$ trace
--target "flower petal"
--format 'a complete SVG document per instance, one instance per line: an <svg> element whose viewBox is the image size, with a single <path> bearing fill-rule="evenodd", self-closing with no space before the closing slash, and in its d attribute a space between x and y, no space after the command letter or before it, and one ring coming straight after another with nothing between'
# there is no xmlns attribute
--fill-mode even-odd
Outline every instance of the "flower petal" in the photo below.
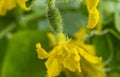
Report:
<svg viewBox="0 0 120 77"><path fill-rule="evenodd" d="M26 6L26 2L29 0L16 0L17 2L20 6L21 7L25 10L27 11L31 10L27 7Z"/></svg>
<svg viewBox="0 0 120 77"><path fill-rule="evenodd" d="M29 8L26 7L26 2L29 0L6 0L8 1L4 0L0 0L0 15L5 15L7 11L8 11L14 8L15 7L16 7L17 2L20 6L20 8L21 6L24 10L29 11Z"/></svg>
<svg viewBox="0 0 120 77"><path fill-rule="evenodd" d="M66 56L63 62L64 67L70 70L71 71L76 72L74 71L78 71L81 72L80 63L79 64L80 58L80 57L76 49L75 48L71 48L70 50L69 48L69 52L70 52L68 56Z"/></svg>
<svg viewBox="0 0 120 77"><path fill-rule="evenodd" d="M50 43L49 41L50 46L55 46L56 44L55 38L53 33L49 32L48 34L47 32L47 35L49 39Z"/></svg>
<svg viewBox="0 0 120 77"><path fill-rule="evenodd" d="M88 23L87 27L90 29L94 28L98 22L99 18L99 13L97 9L96 8L94 9L89 11L89 16Z"/></svg>
<svg viewBox="0 0 120 77"><path fill-rule="evenodd" d="M99 0L86 0L87 6L89 11L90 10L94 8L96 8L97 4L98 6Z"/></svg>
<svg viewBox="0 0 120 77"><path fill-rule="evenodd" d="M41 45L42 44L38 43L36 45L37 48L38 58L43 59L48 57L48 53L42 48L41 49Z"/></svg>
<svg viewBox="0 0 120 77"><path fill-rule="evenodd" d="M69 70L74 72L78 70L80 73L81 69L80 71L80 65L79 61L77 61L73 60L73 57L75 56L71 55L65 59L63 63L64 67L69 69Z"/></svg>
<svg viewBox="0 0 120 77"><path fill-rule="evenodd" d="M89 18L87 27L91 29L95 27L98 21L99 17L99 13L97 9L96 8L97 4L98 6L99 0L86 0L87 6L89 13Z"/></svg>
<svg viewBox="0 0 120 77"><path fill-rule="evenodd" d="M93 56L94 55L89 54L82 49L83 48L76 47L78 50L79 54L83 57L89 62L95 64L100 62L102 58L100 57L101 58L97 57Z"/></svg>
<svg viewBox="0 0 120 77"><path fill-rule="evenodd" d="M95 49L94 45L82 43L79 43L78 46L79 46L89 53L93 55L95 55L96 52Z"/></svg>
<svg viewBox="0 0 120 77"><path fill-rule="evenodd" d="M77 40L79 42L83 42L83 38L87 32L86 27L83 27L79 29L79 31L75 33L74 38L76 39L75 42Z"/></svg>
<svg viewBox="0 0 120 77"><path fill-rule="evenodd" d="M15 1L13 0L8 0L6 3L6 0L0 0L0 15L5 15L7 11L13 9L16 5Z"/></svg>
<svg viewBox="0 0 120 77"><path fill-rule="evenodd" d="M59 63L57 59L53 58L50 59L50 57L45 64L46 64L47 70L47 77L53 77L59 75L62 69L62 65Z"/></svg>

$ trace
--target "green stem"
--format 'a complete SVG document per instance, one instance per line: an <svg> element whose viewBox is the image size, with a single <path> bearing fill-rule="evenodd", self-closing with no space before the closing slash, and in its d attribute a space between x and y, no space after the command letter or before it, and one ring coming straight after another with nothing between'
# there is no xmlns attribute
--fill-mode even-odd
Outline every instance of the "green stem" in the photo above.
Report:
<svg viewBox="0 0 120 77"><path fill-rule="evenodd" d="M120 34L118 33L114 30L109 28L110 29L105 29L103 32L103 34L107 34L109 32L110 33L118 39L120 40Z"/></svg>
<svg viewBox="0 0 120 77"><path fill-rule="evenodd" d="M109 36L110 35L106 35L107 40L109 48L110 54L108 58L104 63L105 67L107 65L112 61L114 53L113 45L111 40Z"/></svg>
<svg viewBox="0 0 120 77"><path fill-rule="evenodd" d="M48 0L48 7L49 9L52 8L50 9L55 8L55 0Z"/></svg>
<svg viewBox="0 0 120 77"><path fill-rule="evenodd" d="M50 25L55 33L62 33L63 31L63 25L61 16L59 11L55 6L55 0L48 0L48 15L47 13L48 20L50 24Z"/></svg>
<svg viewBox="0 0 120 77"><path fill-rule="evenodd" d="M44 18L44 12L37 12L27 15L21 17L19 21L18 21L20 25L22 28L25 28L29 25L27 25L29 22L38 18L41 19L43 16Z"/></svg>
<svg viewBox="0 0 120 77"><path fill-rule="evenodd" d="M8 32L12 31L16 26L15 23L12 23L5 28L5 29L0 32L0 39L5 36Z"/></svg>
<svg viewBox="0 0 120 77"><path fill-rule="evenodd" d="M102 7L102 0L100 0L99 5L99 9L98 7L100 18L99 16L98 26L97 24L97 29L98 31L102 31L103 25L102 24L103 20Z"/></svg>

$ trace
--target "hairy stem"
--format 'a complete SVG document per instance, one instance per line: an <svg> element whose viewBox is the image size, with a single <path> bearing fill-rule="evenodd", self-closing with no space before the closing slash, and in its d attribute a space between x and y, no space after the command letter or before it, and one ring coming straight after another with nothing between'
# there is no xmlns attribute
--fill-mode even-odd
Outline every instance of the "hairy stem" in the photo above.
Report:
<svg viewBox="0 0 120 77"><path fill-rule="evenodd" d="M62 33L63 27L62 19L59 11L55 6L55 0L48 0L48 15L47 13L48 20L50 24L50 25L55 33Z"/></svg>

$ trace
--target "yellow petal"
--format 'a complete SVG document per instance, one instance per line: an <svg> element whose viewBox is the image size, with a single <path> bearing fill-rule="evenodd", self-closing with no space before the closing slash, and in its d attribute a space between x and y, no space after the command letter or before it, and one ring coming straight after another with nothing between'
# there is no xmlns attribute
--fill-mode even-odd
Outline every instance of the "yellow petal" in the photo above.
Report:
<svg viewBox="0 0 120 77"><path fill-rule="evenodd" d="M75 56L71 55L69 56L65 59L63 63L64 67L68 69L73 72L77 71L77 69L80 73L81 69L80 71L80 65L79 61L78 61L73 60L73 57Z"/></svg>
<svg viewBox="0 0 120 77"><path fill-rule="evenodd" d="M53 46L56 44L54 35L52 34L54 33L49 33L51 32L47 33L47 35L50 41L50 45Z"/></svg>
<svg viewBox="0 0 120 77"><path fill-rule="evenodd" d="M7 11L13 9L16 5L15 1L13 0L7 0L9 1L4 0L0 0L0 15L5 15Z"/></svg>
<svg viewBox="0 0 120 77"><path fill-rule="evenodd" d="M43 59L48 57L48 53L42 48L41 49L41 45L42 44L38 43L36 45L37 50L38 58Z"/></svg>
<svg viewBox="0 0 120 77"><path fill-rule="evenodd" d="M16 0L17 2L20 6L22 8L27 11L31 10L27 7L26 6L26 2L29 0Z"/></svg>
<svg viewBox="0 0 120 77"><path fill-rule="evenodd" d="M90 10L94 8L96 8L97 4L98 6L99 0L86 0L87 6L89 11Z"/></svg>
<svg viewBox="0 0 120 77"><path fill-rule="evenodd" d="M77 45L79 45L79 46L89 53L95 55L96 52L95 51L94 45L82 43L81 43Z"/></svg>
<svg viewBox="0 0 120 77"><path fill-rule="evenodd" d="M78 50L79 54L83 57L89 62L95 64L100 62L102 58L100 57L101 58L97 57L96 57L84 51L82 48L76 47Z"/></svg>
<svg viewBox="0 0 120 77"><path fill-rule="evenodd" d="M93 77L107 77L106 74L104 66L101 62L97 64L90 64L90 63L83 60L81 62L81 66L83 69L82 68L82 73L84 76L82 77L86 77L86 73L87 75L87 77L90 77L88 76ZM91 70L92 70L92 71L91 72Z"/></svg>
<svg viewBox="0 0 120 77"><path fill-rule="evenodd" d="M73 72L77 71L81 72L80 64L79 61L80 61L80 57L76 49L75 48L71 48L70 50L69 48L69 52L68 56L66 56L63 62L64 67L68 69Z"/></svg>
<svg viewBox="0 0 120 77"><path fill-rule="evenodd" d="M50 59L50 57L45 64L46 64L47 70L47 77L53 77L59 75L62 69L62 65L59 63L57 59L53 58Z"/></svg>
<svg viewBox="0 0 120 77"><path fill-rule="evenodd" d="M96 8L97 4L98 6L99 0L86 0L87 6L89 13L89 18L87 27L91 29L95 27L98 21L99 17L99 13L97 9Z"/></svg>
<svg viewBox="0 0 120 77"><path fill-rule="evenodd" d="M90 29L94 28L96 25L99 19L99 13L97 9L96 8L94 9L89 11L89 16L88 23L87 27Z"/></svg>
<svg viewBox="0 0 120 77"><path fill-rule="evenodd" d="M26 2L29 0L6 0L8 1L4 0L0 0L0 15L5 15L7 11L12 10L15 6L16 8L16 6L18 3L20 7L27 11L30 9L26 7Z"/></svg>
<svg viewBox="0 0 120 77"><path fill-rule="evenodd" d="M85 27L81 27L83 28L79 28L81 29L77 32L76 32L74 36L75 38L76 39L80 42L84 41L83 40L83 38L86 33L87 32Z"/></svg>

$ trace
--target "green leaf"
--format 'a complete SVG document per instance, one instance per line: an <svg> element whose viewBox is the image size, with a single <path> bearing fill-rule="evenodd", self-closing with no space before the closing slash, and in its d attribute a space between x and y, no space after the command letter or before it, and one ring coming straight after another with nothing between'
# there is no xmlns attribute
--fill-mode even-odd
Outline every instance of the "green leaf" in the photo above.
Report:
<svg viewBox="0 0 120 77"><path fill-rule="evenodd" d="M102 57L103 61L107 60L107 59L109 56L109 46L108 46L106 37L101 35L96 35L93 39L93 45L95 45L96 51L96 53L97 55Z"/></svg>
<svg viewBox="0 0 120 77"><path fill-rule="evenodd" d="M40 42L43 48L46 48L44 49L49 50L48 45L48 40L46 36L46 32L31 31L27 30L29 31L22 31L15 33L9 43L6 55L5 56L5 57L2 69L2 76L0 76L1 77L45 77L46 73L46 69L44 63L45 60L39 60L37 56L35 44L38 42Z"/></svg>
<svg viewBox="0 0 120 77"><path fill-rule="evenodd" d="M111 72L109 75L109 77L120 77L120 72Z"/></svg>
<svg viewBox="0 0 120 77"><path fill-rule="evenodd" d="M120 33L120 13L117 9L115 12L115 20L114 18L115 22L115 27Z"/></svg>
<svg viewBox="0 0 120 77"><path fill-rule="evenodd" d="M8 41L9 40L5 37L4 36L1 40L0 38L0 77L1 75L1 70L4 57L6 52Z"/></svg>
<svg viewBox="0 0 120 77"><path fill-rule="evenodd" d="M62 14L64 26L64 30L66 34L67 33L71 35L73 35L76 31L80 29L81 26L85 26L85 25L87 22L87 17L81 15L80 12L66 12L62 13Z"/></svg>
<svg viewBox="0 0 120 77"><path fill-rule="evenodd" d="M109 65L112 71L113 72L117 71L118 73L120 70L120 54L119 56L120 52L120 46L119 48L120 44L120 40L114 37L112 37L113 44L114 48L114 54L113 59L111 63Z"/></svg>
<svg viewBox="0 0 120 77"><path fill-rule="evenodd" d="M78 9L80 5L81 1L79 0L56 0L56 6L58 6L58 8L63 9ZM62 2L62 3L61 4L61 2Z"/></svg>
<svg viewBox="0 0 120 77"><path fill-rule="evenodd" d="M111 34L111 36L110 34L108 38L107 36L108 36L108 34L106 35L98 35L93 38L93 44L95 45L96 49L97 55L102 57L104 63L108 60L109 60L110 57L110 61L106 64L108 65L105 64L106 67L107 65L108 69L109 67L111 71L110 72L110 73L113 72L117 71L118 73L120 70L120 66L119 68L120 64L120 57L119 56L120 52L119 48L120 44L120 40L115 37Z"/></svg>

